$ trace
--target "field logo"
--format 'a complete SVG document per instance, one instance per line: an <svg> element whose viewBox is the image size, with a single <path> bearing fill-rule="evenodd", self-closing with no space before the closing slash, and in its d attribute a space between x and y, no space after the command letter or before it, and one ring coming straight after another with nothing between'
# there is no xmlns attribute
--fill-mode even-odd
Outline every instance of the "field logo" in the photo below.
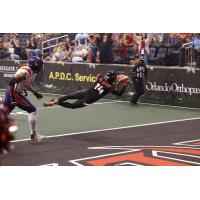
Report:
<svg viewBox="0 0 200 200"><path fill-rule="evenodd" d="M79 165L104 166L136 166L140 165L145 166L189 166L200 165L200 139L196 140L188 141L177 143L172 144L172 146L113 146L91 147L87 148L91 150L107 151L108 153L96 156L78 159L69 161L75 165Z"/></svg>

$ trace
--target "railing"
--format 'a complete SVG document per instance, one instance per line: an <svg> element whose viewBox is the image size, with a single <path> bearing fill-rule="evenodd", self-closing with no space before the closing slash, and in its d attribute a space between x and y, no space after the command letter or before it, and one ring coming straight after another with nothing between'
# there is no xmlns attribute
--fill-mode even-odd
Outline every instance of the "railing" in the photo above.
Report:
<svg viewBox="0 0 200 200"><path fill-rule="evenodd" d="M194 67L196 65L193 52L193 42L191 42L183 44L183 46L181 47L185 48L185 65L188 66Z"/></svg>
<svg viewBox="0 0 200 200"><path fill-rule="evenodd" d="M64 35L62 36L61 36L47 40L42 42L42 55L44 53L44 49L45 50L55 47L59 45L59 39L63 38L67 38L68 36L69 35ZM51 41L56 41L56 44L48 46L49 47L44 47L45 42L46 43L53 42Z"/></svg>

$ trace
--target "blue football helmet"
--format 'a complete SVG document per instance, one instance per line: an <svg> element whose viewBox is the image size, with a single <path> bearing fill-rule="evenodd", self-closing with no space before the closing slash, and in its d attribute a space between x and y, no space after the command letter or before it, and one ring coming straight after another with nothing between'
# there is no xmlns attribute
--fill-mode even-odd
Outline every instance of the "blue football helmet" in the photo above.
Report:
<svg viewBox="0 0 200 200"><path fill-rule="evenodd" d="M31 58L30 56L28 63L29 67L33 70L34 73L40 73L38 72L42 71L43 67L43 63L44 64L42 59L41 58L36 56L32 56Z"/></svg>

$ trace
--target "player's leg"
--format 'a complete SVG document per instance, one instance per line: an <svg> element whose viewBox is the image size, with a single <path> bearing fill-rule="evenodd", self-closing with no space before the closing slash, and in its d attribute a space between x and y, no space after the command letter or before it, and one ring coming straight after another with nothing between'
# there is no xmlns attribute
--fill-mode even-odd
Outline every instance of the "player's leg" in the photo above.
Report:
<svg viewBox="0 0 200 200"><path fill-rule="evenodd" d="M142 79L141 78L139 86L139 90L140 92L139 97L144 94L144 83Z"/></svg>
<svg viewBox="0 0 200 200"><path fill-rule="evenodd" d="M5 95L3 101L4 106L7 107L7 108L10 114L11 111L12 113L12 111L15 107L16 105L12 103L12 99L10 93L10 91L8 90L6 90Z"/></svg>
<svg viewBox="0 0 200 200"><path fill-rule="evenodd" d="M87 106L87 104L85 102L85 98L83 98L79 99L79 100L72 103L66 102L59 102L58 104L63 107L65 108L74 109L81 108Z"/></svg>
<svg viewBox="0 0 200 200"><path fill-rule="evenodd" d="M87 91L81 91L67 95L62 96L57 99L52 99L47 102L46 101L43 105L46 107L56 105L58 104L59 106L61 102L62 103L69 99L79 99L84 98L84 96L86 92Z"/></svg>
<svg viewBox="0 0 200 200"><path fill-rule="evenodd" d="M130 101L131 105L134 104L132 105L137 105L137 102L139 94L139 82L135 80L134 82L133 80L133 84L135 92L131 99L131 103Z"/></svg>
<svg viewBox="0 0 200 200"><path fill-rule="evenodd" d="M65 101L69 99L79 99L84 98L84 96L86 92L85 89L84 91L80 91L67 95L64 96L59 98L60 101Z"/></svg>
<svg viewBox="0 0 200 200"><path fill-rule="evenodd" d="M23 110L27 112L28 112L28 121L30 129L31 137L31 141L38 142L40 142L43 138L42 136L37 133L36 127L37 111L36 107L25 97L22 95L18 93L18 95L16 97L17 107L18 107Z"/></svg>
<svg viewBox="0 0 200 200"><path fill-rule="evenodd" d="M137 102L139 98L143 93L144 95L144 87L143 80L141 79L139 80L134 83L135 93L132 97L131 102L133 105L137 105Z"/></svg>

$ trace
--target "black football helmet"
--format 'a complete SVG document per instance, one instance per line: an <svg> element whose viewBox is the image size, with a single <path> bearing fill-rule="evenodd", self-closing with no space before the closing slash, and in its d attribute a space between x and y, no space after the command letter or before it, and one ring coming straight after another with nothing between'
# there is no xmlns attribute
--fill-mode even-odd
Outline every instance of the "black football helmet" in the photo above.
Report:
<svg viewBox="0 0 200 200"><path fill-rule="evenodd" d="M115 72L111 71L107 72L104 76L104 77L107 81L108 82L111 84L112 84L116 81L117 75Z"/></svg>
<svg viewBox="0 0 200 200"><path fill-rule="evenodd" d="M44 64L42 59L41 58L36 56L32 56L31 58L30 56L29 63L28 61L29 66L33 71L35 73L40 73L38 72L42 71L43 67L43 63Z"/></svg>

